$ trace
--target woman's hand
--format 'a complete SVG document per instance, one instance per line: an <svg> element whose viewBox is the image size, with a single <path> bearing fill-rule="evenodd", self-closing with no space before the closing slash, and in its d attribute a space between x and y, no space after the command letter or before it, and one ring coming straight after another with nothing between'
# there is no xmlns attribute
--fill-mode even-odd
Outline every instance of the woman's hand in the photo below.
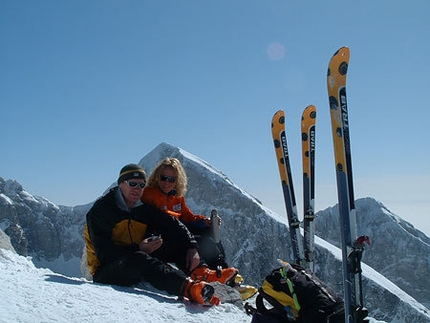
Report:
<svg viewBox="0 0 430 323"><path fill-rule="evenodd" d="M139 245L139 249L144 252L148 254L150 254L156 250L160 248L163 243L163 240L160 235L159 237L154 239L153 237L147 238L140 242Z"/></svg>
<svg viewBox="0 0 430 323"><path fill-rule="evenodd" d="M211 218L206 217L208 218L204 219L204 222L205 226L210 227L211 227L212 223L212 222ZM221 218L219 218L219 225L221 225Z"/></svg>
<svg viewBox="0 0 430 323"><path fill-rule="evenodd" d="M211 225L211 219L209 218L205 218L204 221L204 223L206 227L210 227Z"/></svg>

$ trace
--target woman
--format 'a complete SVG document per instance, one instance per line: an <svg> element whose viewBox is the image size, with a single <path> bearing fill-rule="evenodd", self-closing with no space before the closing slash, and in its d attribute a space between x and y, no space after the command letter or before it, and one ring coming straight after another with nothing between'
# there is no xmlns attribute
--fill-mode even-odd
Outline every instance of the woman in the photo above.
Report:
<svg viewBox="0 0 430 323"><path fill-rule="evenodd" d="M199 245L199 252L202 259L210 269L228 268L225 260L225 253L221 242L215 243L211 236L211 220L204 215L194 214L186 204L185 197L187 190L187 178L186 173L180 161L176 158L165 158L157 165L148 179L147 185L142 194L141 200L149 204L176 217L187 226L190 231L195 235Z"/></svg>

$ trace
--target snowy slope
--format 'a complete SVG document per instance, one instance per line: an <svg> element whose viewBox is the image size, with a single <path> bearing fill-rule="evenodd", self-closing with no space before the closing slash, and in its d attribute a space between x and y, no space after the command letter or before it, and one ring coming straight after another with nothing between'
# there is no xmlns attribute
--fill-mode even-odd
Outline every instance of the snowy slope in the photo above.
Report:
<svg viewBox="0 0 430 323"><path fill-rule="evenodd" d="M231 322L238 323L251 321L251 317L234 305L228 304L211 307L203 307L199 305L179 301L174 297L163 294L146 285L141 288L124 288L93 284L81 278L72 278L54 273L49 270L36 268L30 260L6 249L0 249L0 271L2 275L0 287L0 323L18 323L59 322L78 323L117 322L180 323ZM371 320L371 323L377 323L382 321Z"/></svg>
<svg viewBox="0 0 430 323"><path fill-rule="evenodd" d="M216 307L205 307L187 302L180 302L174 297L160 293L148 286L143 286L146 290L140 289L116 287L93 284L81 278L70 278L53 272L49 270L36 268L31 261L8 250L0 249L0 271L2 275L0 286L0 323L23 322L104 322L152 322L156 323L175 322L250 322L250 318L244 311L233 305L227 304Z"/></svg>

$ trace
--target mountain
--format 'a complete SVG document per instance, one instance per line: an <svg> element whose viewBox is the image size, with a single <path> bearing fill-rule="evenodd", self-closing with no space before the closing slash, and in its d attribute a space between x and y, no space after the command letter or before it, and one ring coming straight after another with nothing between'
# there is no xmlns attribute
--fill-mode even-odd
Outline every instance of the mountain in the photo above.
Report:
<svg viewBox="0 0 430 323"><path fill-rule="evenodd" d="M12 245L19 254L25 256L30 255L37 267L47 267L57 272L72 276L80 276L80 263L83 247L83 231L86 213L92 204L83 206L71 207L58 206L44 198L30 195L18 182L11 180L6 181L0 177L0 227L11 239Z"/></svg>
<svg viewBox="0 0 430 323"><path fill-rule="evenodd" d="M149 174L158 161L165 157L176 157L181 160L189 178L189 189L187 195L187 202L191 209L197 213L209 215L212 208L217 208L223 220L221 235L230 265L236 266L249 284L259 285L267 273L277 265L276 258L287 260L291 259L292 254L286 220L262 205L255 197L251 196L236 185L224 174L199 158L177 147L162 143L138 162ZM83 248L83 240L82 235L86 212L92 204L74 207L57 206L43 198L32 196L22 188L20 184L11 180L6 181L0 178L0 226L11 238L12 244L19 254L32 256L37 267L47 267L57 273L73 277L81 277L79 266ZM366 305L374 318L390 322L430 322L430 312L416 300L369 266L363 265L364 287L366 295ZM316 264L315 273L341 294L342 290L341 282L340 249L317 237ZM374 237L383 236L386 227L376 226L371 233L366 233L373 238L373 246L370 250L375 260L385 257L387 245L393 250L404 246L403 241L391 238L382 242L384 247L376 248ZM335 221L335 206L332 211L326 210L317 213L319 226L330 221ZM380 204L371 199L356 202L369 209L365 212L377 213L375 206L380 209ZM414 283L409 276L421 272L413 267L400 279ZM337 233L334 225L328 224L326 230L334 243ZM426 248L428 237L418 232L420 248ZM428 285L412 285L412 290L429 289ZM393 251L395 263L402 263L403 258L396 258ZM388 222L398 222L398 218L388 218ZM413 233L409 232L405 239L413 239ZM416 295L416 299L422 302L427 300Z"/></svg>
<svg viewBox="0 0 430 323"><path fill-rule="evenodd" d="M366 235L371 237L371 246L363 254L363 261L377 271L389 279L428 308L430 308L430 238L407 222L392 213L381 203L371 198L364 198L356 201L357 229L359 235ZM341 245L339 231L338 207L334 206L318 212L315 220L316 234L320 237L338 247Z"/></svg>

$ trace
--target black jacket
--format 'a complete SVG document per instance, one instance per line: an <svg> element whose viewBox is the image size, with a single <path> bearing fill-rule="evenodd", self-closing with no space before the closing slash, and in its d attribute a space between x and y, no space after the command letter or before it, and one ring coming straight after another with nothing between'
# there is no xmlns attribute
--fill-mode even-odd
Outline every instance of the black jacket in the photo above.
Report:
<svg viewBox="0 0 430 323"><path fill-rule="evenodd" d="M197 248L197 243L193 236L183 224L174 217L157 209L146 203L132 209L128 212L118 207L115 196L116 192L119 188L115 187L109 193L97 200L86 216L87 225L85 231L85 235L87 254L87 263L91 273L93 276L99 266L122 259L128 254L132 253L139 250L138 244L151 232L156 232L160 234L166 242L171 241L175 244L183 246L184 250L193 248Z"/></svg>

